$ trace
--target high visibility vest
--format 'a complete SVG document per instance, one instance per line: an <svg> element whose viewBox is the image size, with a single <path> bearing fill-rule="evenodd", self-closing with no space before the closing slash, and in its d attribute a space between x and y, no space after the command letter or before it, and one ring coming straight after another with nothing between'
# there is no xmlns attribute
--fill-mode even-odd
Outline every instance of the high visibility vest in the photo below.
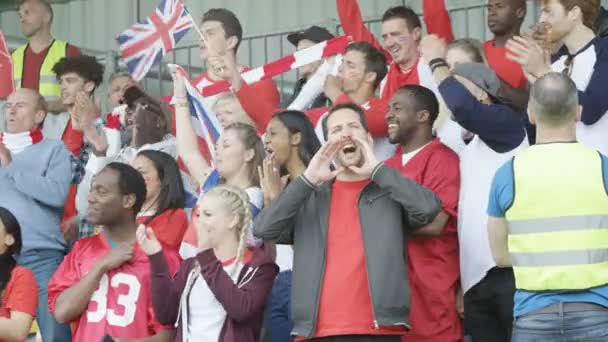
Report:
<svg viewBox="0 0 608 342"><path fill-rule="evenodd" d="M582 290L608 284L608 199L602 169L602 157L598 152L578 143L554 143L535 145L513 158L514 190L514 197L512 205L506 212L506 219L508 223L508 247L513 267L517 289L533 291L558 290Z"/></svg>
<svg viewBox="0 0 608 342"><path fill-rule="evenodd" d="M67 42L55 39L51 44L40 69L39 93L48 101L57 100L61 94L60 87L56 79L56 75L52 70L56 63L61 59L67 55ZM25 51L28 45L24 45L15 50L12 54L14 82L15 82L15 89L21 88L23 73L25 66Z"/></svg>

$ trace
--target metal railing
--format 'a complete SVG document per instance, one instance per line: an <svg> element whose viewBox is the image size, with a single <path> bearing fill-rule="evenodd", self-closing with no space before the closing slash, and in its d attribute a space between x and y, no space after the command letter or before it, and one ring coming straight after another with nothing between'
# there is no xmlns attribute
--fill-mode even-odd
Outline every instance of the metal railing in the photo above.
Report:
<svg viewBox="0 0 608 342"><path fill-rule="evenodd" d="M153 68L142 81L142 84L150 94L161 96L170 94L172 85L170 76L166 67L166 63L181 64L192 78L205 71L200 57L198 44L191 44L186 46L179 46L163 58L163 62ZM242 39L239 55L239 63L252 67L256 67L291 53L296 49L287 42L286 37L295 30L248 36ZM468 37L484 39L488 36L488 30L486 24L486 13L484 1L477 4L448 8L452 22L452 26L456 37ZM83 48L83 53L94 55L105 65L106 75L105 79L115 71L127 69L125 65L116 51L97 51ZM298 78L298 71L294 70L275 77L276 82L282 96L290 92ZM380 31L381 19L371 19L364 22L373 34L378 35ZM536 18L538 13L538 4L532 0L528 0L528 17ZM341 26L335 19L323 26L337 34L342 34ZM24 43L23 38L7 37L13 44L17 42ZM98 96L106 96L106 87L102 87L98 92ZM409 1L402 0L403 5Z"/></svg>
<svg viewBox="0 0 608 342"><path fill-rule="evenodd" d="M239 63L252 67L256 67L291 53L296 50L287 42L286 37L295 30L249 36L242 38L239 55ZM467 5L448 9L456 37L468 37L484 39L489 35L486 23L486 6L483 2L472 5ZM197 44L176 47L163 61L182 65L193 78L203 72L204 68L199 57L199 48ZM170 91L170 76L164 62L152 69L142 82L149 92L159 95L167 95ZM298 71L292 71L274 77L282 97L290 91L298 78ZM381 21L380 19L365 20L365 23L372 33L379 34ZM333 20L333 24L323 25L336 34L342 34L342 29L337 20ZM528 11L531 18L536 18L538 13L538 5L533 1L529 1ZM115 67L124 68L119 56L115 55ZM402 4L408 2L403 0ZM470 20L474 18L478 20Z"/></svg>

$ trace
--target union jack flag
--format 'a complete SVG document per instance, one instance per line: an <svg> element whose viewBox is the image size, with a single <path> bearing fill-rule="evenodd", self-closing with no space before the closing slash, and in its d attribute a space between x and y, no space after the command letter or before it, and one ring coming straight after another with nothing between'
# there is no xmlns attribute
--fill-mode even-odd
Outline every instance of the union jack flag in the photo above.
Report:
<svg viewBox="0 0 608 342"><path fill-rule="evenodd" d="M153 66L159 63L162 57L174 48L177 43L195 24L193 19L181 0L162 0L158 7L144 22L136 24L116 37L122 57L125 61L130 72L136 81L141 80Z"/></svg>

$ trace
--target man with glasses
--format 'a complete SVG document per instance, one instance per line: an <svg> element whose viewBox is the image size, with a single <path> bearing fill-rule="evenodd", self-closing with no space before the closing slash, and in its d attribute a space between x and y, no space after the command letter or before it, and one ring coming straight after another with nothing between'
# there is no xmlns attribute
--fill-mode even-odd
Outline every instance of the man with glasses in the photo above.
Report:
<svg viewBox="0 0 608 342"><path fill-rule="evenodd" d="M70 185L71 169L70 154L61 140L44 139L40 127L46 116L48 108L45 100L37 91L21 87L9 96L4 107L7 132L0 134L0 206L6 208L15 215L22 228L23 247L18 259L20 265L30 268L34 273L39 292L38 307L36 317L44 341L71 341L69 326L58 324L49 312L47 301L47 283L63 259L67 247L60 229L61 218Z"/></svg>
<svg viewBox="0 0 608 342"><path fill-rule="evenodd" d="M577 140L599 151L604 154L608 154L608 140L605 135L608 130L608 116L604 115L608 110L608 99L604 88L608 80L608 39L597 37L592 28L600 7L600 0L543 0L541 6L541 15L539 19L539 24L546 29L539 35L544 37L544 44L539 44L530 38L515 37L508 42L507 47L510 51L510 58L522 65L529 82L533 83L544 75L551 71L561 72L569 76L576 84L582 110L577 126ZM554 46L563 46L556 55L551 56L552 65L549 61L549 54Z"/></svg>

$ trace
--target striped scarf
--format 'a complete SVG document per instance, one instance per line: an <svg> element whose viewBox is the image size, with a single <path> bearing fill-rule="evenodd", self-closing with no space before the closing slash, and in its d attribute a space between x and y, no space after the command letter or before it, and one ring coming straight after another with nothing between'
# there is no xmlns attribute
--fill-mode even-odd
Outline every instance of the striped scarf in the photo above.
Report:
<svg viewBox="0 0 608 342"><path fill-rule="evenodd" d="M5 145L12 155L15 155L22 152L28 147L42 141L43 137L41 130L37 128L30 131L19 133L0 133L0 142Z"/></svg>

